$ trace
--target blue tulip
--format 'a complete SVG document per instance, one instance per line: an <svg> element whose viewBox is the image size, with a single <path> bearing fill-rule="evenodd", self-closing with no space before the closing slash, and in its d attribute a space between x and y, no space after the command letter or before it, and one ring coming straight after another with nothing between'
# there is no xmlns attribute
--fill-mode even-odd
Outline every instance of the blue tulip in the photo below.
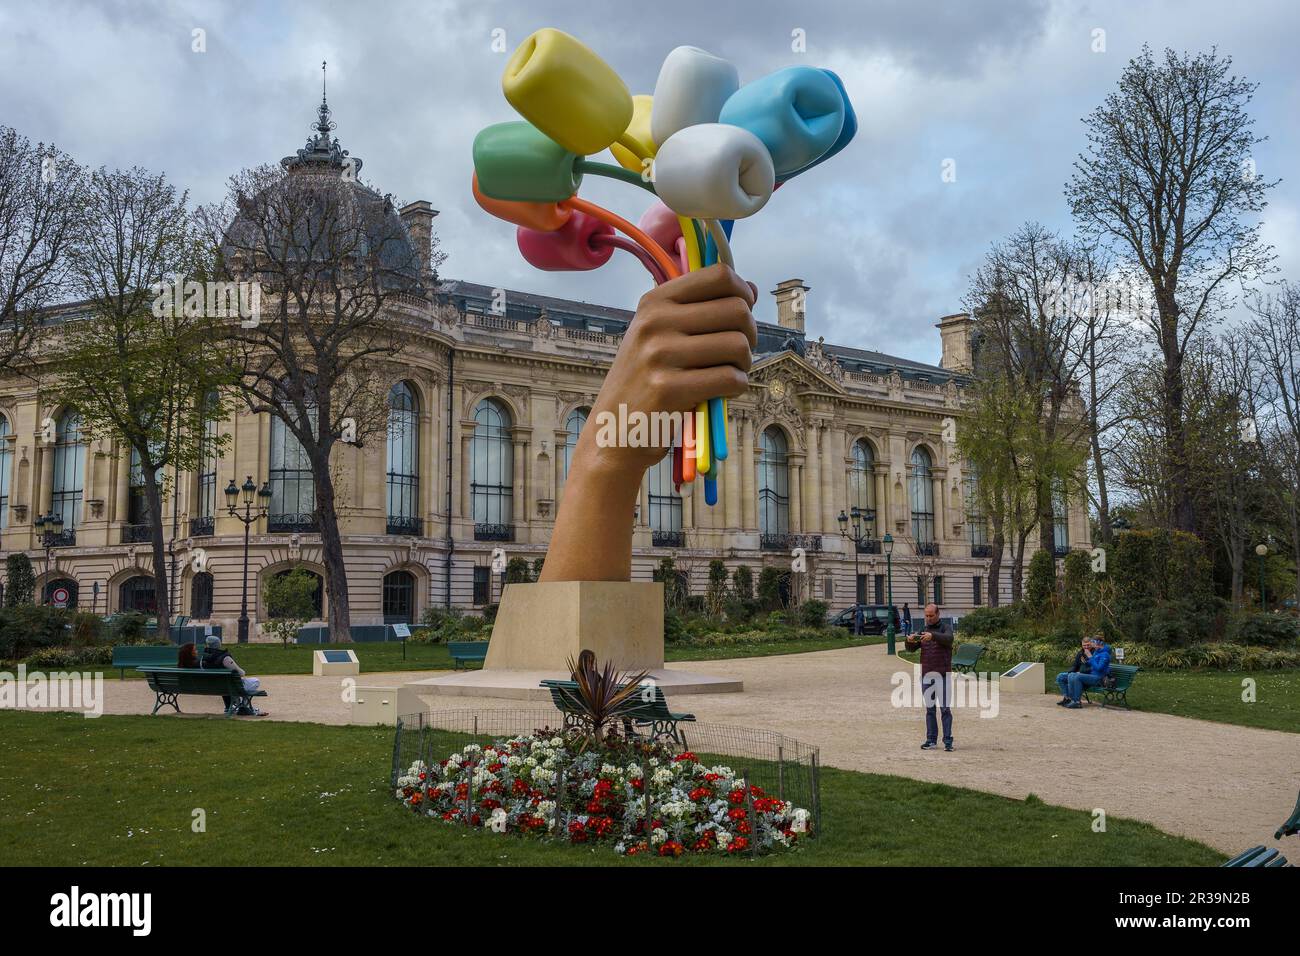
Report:
<svg viewBox="0 0 1300 956"><path fill-rule="evenodd" d="M857 131L858 126L856 115L846 90L840 77L831 70L821 70L833 80L839 89L842 98L844 110L844 121L839 136L828 150L811 163L789 174L777 176L779 181L783 181L801 173L823 162L841 151L853 138Z"/></svg>
<svg viewBox="0 0 1300 956"><path fill-rule="evenodd" d="M844 129L846 99L836 77L827 71L810 67L790 67L775 72L742 87L725 101L719 119L721 123L742 127L753 133L768 148L778 178L785 177L811 165L834 147Z"/></svg>

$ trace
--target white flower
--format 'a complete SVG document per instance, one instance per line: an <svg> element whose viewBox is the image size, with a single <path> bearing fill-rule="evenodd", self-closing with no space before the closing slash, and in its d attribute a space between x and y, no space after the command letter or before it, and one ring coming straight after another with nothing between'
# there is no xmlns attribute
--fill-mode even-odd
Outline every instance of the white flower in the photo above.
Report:
<svg viewBox="0 0 1300 956"><path fill-rule="evenodd" d="M662 844L667 840L668 836L667 832L662 828L655 828L652 833L652 843L657 844Z"/></svg>

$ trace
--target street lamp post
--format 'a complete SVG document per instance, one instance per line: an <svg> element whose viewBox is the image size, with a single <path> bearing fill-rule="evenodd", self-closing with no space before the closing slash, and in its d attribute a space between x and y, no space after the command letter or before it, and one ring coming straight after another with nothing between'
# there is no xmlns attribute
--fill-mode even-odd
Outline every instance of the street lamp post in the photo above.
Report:
<svg viewBox="0 0 1300 956"><path fill-rule="evenodd" d="M1261 612L1267 611L1265 597L1265 560L1269 550L1267 544L1262 543L1256 546L1255 551L1259 558L1260 578L1260 590Z"/></svg>
<svg viewBox="0 0 1300 956"><path fill-rule="evenodd" d="M45 553L45 569L46 583L44 587L48 588L50 583L51 557L51 549L61 539L64 525L63 517L51 510L48 514L35 517L32 524L40 535L40 541Z"/></svg>
<svg viewBox="0 0 1300 956"><path fill-rule="evenodd" d="M860 635L860 618L857 607L863 602L859 593L859 554L861 543L871 539L874 520L874 510L862 509L855 505L851 507L848 515L842 509L836 521L840 524L841 536L852 541L854 548L854 599L853 634ZM863 520L867 523L864 531ZM850 514L852 523L850 529Z"/></svg>
<svg viewBox="0 0 1300 956"><path fill-rule="evenodd" d="M238 643L247 643L249 638L248 589L249 551L251 526L268 513L271 494L268 483L264 483L261 489L257 489L250 474L242 486L236 486L233 477L225 490L228 514L244 523L244 531L241 612L238 622ZM255 511L253 505L255 496L259 502ZM242 497L242 514L240 508Z"/></svg>
<svg viewBox="0 0 1300 956"><path fill-rule="evenodd" d="M882 550L886 557L887 563L887 654L892 656L896 654L895 640L894 611L892 597L892 552L894 544L894 540L889 532L886 532L882 539Z"/></svg>

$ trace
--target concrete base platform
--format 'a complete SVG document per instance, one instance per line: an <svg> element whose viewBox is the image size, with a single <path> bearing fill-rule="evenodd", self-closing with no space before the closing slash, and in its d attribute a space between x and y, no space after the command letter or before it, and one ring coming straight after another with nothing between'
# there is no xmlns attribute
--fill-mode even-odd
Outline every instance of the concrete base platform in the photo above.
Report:
<svg viewBox="0 0 1300 956"><path fill-rule="evenodd" d="M491 697L550 702L550 692L538 685L542 679L571 679L571 674L561 671L521 670L493 668L480 670L456 672L405 684L403 690L422 695ZM743 683L740 679L665 668L648 671L671 701L680 695L738 693L743 691Z"/></svg>

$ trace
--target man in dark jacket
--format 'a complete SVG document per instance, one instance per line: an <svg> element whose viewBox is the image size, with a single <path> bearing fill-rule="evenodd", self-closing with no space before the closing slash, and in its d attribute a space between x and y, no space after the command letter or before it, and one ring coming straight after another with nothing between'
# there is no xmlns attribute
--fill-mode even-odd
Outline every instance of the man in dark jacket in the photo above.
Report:
<svg viewBox="0 0 1300 956"><path fill-rule="evenodd" d="M926 739L921 748L925 750L936 749L939 732L939 717L942 723L944 750L953 751L951 700L951 666L954 637L951 625L941 620L936 604L927 604L924 609L924 624L921 633L909 637L906 644L909 649L921 648L921 687L926 713Z"/></svg>

